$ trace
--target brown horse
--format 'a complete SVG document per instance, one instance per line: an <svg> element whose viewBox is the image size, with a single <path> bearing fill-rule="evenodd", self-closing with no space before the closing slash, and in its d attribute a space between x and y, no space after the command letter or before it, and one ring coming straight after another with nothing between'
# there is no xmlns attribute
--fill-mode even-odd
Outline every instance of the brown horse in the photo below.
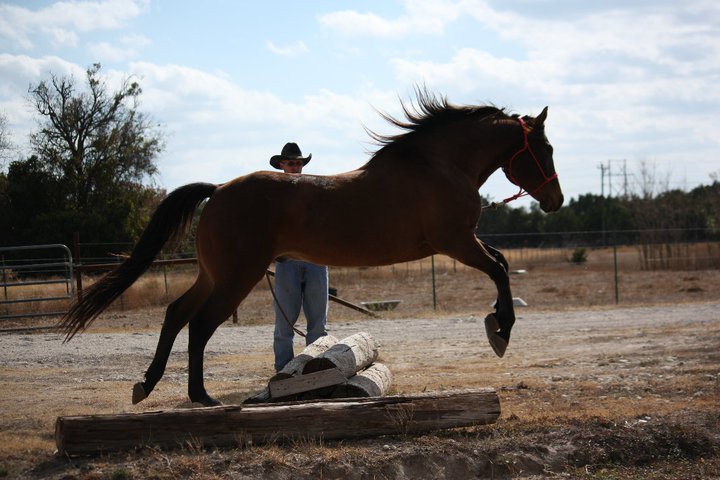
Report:
<svg viewBox="0 0 720 480"><path fill-rule="evenodd" d="M189 322L189 398L208 406L219 404L204 389L203 360L205 346L217 327L230 316L279 255L334 266L376 266L414 260L441 253L486 273L497 286L496 311L485 319L487 337L497 356L503 357L515 319L506 261L501 253L475 237L475 230L482 208L478 188L500 167L510 180L538 200L543 211L555 211L563 204L563 195L554 169L553 150L544 133L547 108L536 118L506 115L501 109L489 106L457 106L420 91L416 108L403 107L407 121L384 117L406 132L395 136L372 135L382 146L365 165L356 170L333 176L293 175L271 172L256 172L220 185L197 183L182 186L170 193L158 207L128 260L84 292L59 324L68 340L88 325L144 272L167 241L184 230L199 204L208 197L197 227L196 245L199 273L194 285L168 307L154 358L146 373L144 382L134 385L133 404L147 397L163 375L174 340L181 329Z"/></svg>

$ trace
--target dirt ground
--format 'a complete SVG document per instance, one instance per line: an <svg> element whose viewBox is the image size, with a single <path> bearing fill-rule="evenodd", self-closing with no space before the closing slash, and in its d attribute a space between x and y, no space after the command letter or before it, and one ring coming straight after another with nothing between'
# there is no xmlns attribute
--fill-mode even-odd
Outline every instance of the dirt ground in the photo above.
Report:
<svg viewBox="0 0 720 480"><path fill-rule="evenodd" d="M362 288L367 299L403 295L403 304L385 318L372 319L331 306L330 333L340 338L365 330L381 342L380 359L393 372L393 394L491 387L499 391L502 413L497 424L437 432L418 436L398 436L334 442L311 440L221 449L187 445L171 452L145 447L135 452L71 459L55 456L54 423L58 416L128 412L193 407L187 401L186 330L178 337L165 375L149 398L135 407L130 402L132 385L140 380L153 355L164 308L106 312L88 331L65 345L54 332L0 334L0 477L69 479L186 478L290 479L313 478L361 479L474 478L698 478L720 478L720 301L718 272L665 272L624 280L623 301L616 307L613 302L593 303L592 298L614 292L605 275L599 285L591 269L550 283L534 275L513 278L515 292L531 304L517 310L518 318L506 357L497 359L485 339L483 320L493 294L486 281L469 284L463 279L443 282L441 307L434 312L424 291L416 304L401 285L380 287L368 281ZM206 354L206 387L225 404L236 404L263 387L272 372L271 324L253 321L254 314L241 313L239 324L226 322L209 342ZM358 299L352 283L336 276L342 292Z"/></svg>

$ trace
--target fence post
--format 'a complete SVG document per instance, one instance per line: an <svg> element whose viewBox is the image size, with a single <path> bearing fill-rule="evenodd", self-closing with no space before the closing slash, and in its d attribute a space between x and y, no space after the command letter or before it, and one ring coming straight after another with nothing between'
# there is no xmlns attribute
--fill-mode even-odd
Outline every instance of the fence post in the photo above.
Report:
<svg viewBox="0 0 720 480"><path fill-rule="evenodd" d="M121 311L125 311L125 307L124 300L125 292L124 292L120 294L119 299L120 303L120 307ZM122 263L122 261L120 257L117 257L116 263Z"/></svg>
<svg viewBox="0 0 720 480"><path fill-rule="evenodd" d="M73 250L74 260L77 266L81 265L80 246L80 239L79 232L73 232ZM77 298L78 302L82 299L82 274L81 270L77 268L73 270L76 272L76 282Z"/></svg>
<svg viewBox="0 0 720 480"><path fill-rule="evenodd" d="M4 293L4 298L5 302L9 301L8 300L8 290L7 286L8 280L6 272L5 257L4 253L2 256L2 277ZM9 308L7 304L6 304L5 313L6 315L9 314Z"/></svg>
<svg viewBox="0 0 720 480"><path fill-rule="evenodd" d="M431 258L432 281L433 306L433 309L436 310L436 289L435 272L435 268L434 255L432 255Z"/></svg>
<svg viewBox="0 0 720 480"><path fill-rule="evenodd" d="M614 275L615 297L615 301L616 305L619 304L619 298L618 275L618 270L617 251L617 247L615 243L613 246L614 268Z"/></svg>

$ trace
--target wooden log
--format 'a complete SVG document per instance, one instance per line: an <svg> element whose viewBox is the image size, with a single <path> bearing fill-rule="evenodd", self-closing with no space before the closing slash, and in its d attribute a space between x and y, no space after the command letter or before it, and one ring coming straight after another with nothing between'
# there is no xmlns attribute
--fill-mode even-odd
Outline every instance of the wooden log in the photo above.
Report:
<svg viewBox="0 0 720 480"><path fill-rule="evenodd" d="M339 342L333 335L326 335L319 338L314 342L309 345L298 355L293 358L285 367L272 377L270 381L284 379L302 374L304 368L307 363L325 352Z"/></svg>
<svg viewBox="0 0 720 480"><path fill-rule="evenodd" d="M296 356L281 370L270 379L267 387L243 401L243 404L248 404L267 403L275 400L271 397L270 385L274 382L292 378L301 374L304 367L307 362L321 354L339 341L333 335L326 335L319 338L314 342L307 346L300 354ZM286 400L295 400L298 398L284 399Z"/></svg>
<svg viewBox="0 0 720 480"><path fill-rule="evenodd" d="M336 387L333 391L331 397L336 398L367 397L378 397L386 395L390 388L392 381L392 375L389 369L386 365L379 363L374 363L369 367L359 372L344 383Z"/></svg>
<svg viewBox="0 0 720 480"><path fill-rule="evenodd" d="M493 388L349 400L339 399L266 405L225 406L139 413L58 417L54 434L60 455L76 456L151 446L173 448L191 443L208 447L239 446L297 439L318 439L329 440L399 434L412 434L441 429L494 423L501 413L499 399Z"/></svg>
<svg viewBox="0 0 720 480"><path fill-rule="evenodd" d="M303 374L311 373L331 368L337 368L347 378L354 376L358 371L370 365L377 359L378 355L379 343L371 336L365 332L361 332L345 338L341 340L319 356L307 362L303 370Z"/></svg>
<svg viewBox="0 0 720 480"><path fill-rule="evenodd" d="M271 401L270 392L268 387L261 390L247 398L242 402L243 405L250 404L265 404Z"/></svg>
<svg viewBox="0 0 720 480"><path fill-rule="evenodd" d="M347 381L344 375L338 370L334 368L303 375L300 375L284 379L269 382L270 397L274 399L291 396L297 394L316 390L336 386Z"/></svg>

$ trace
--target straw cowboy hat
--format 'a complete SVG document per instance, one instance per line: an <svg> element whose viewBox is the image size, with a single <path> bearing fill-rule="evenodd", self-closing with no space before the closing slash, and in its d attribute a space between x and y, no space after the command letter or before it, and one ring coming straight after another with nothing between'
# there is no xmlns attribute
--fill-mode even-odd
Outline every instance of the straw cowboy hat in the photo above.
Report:
<svg viewBox="0 0 720 480"><path fill-rule="evenodd" d="M296 143L290 142L291 143L286 143L282 150L280 155L275 155L271 157L270 162L271 166L277 169L282 169L279 163L283 160L296 160L298 159L303 161L303 165L307 165L307 163L312 159L312 154L310 154L306 157L303 157L300 149Z"/></svg>

